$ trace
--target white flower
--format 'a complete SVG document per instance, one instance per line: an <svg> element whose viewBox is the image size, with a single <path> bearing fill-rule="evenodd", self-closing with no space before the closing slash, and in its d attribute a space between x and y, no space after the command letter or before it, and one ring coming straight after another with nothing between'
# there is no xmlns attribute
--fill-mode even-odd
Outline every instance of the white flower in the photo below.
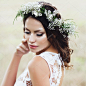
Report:
<svg viewBox="0 0 86 86"><path fill-rule="evenodd" d="M37 14L40 16L42 16L42 13Z"/></svg>
<svg viewBox="0 0 86 86"><path fill-rule="evenodd" d="M54 15L50 14L48 16L49 21L52 21L53 20L53 16Z"/></svg>
<svg viewBox="0 0 86 86"><path fill-rule="evenodd" d="M53 16L54 16L59 13L58 10L55 9L53 12Z"/></svg>
<svg viewBox="0 0 86 86"><path fill-rule="evenodd" d="M38 12L36 11L32 11L32 16L34 14L36 18L38 16Z"/></svg>
<svg viewBox="0 0 86 86"><path fill-rule="evenodd" d="M48 15L46 8L44 13L47 17Z"/></svg>
<svg viewBox="0 0 86 86"><path fill-rule="evenodd" d="M48 10L48 14L51 14L51 12L52 11Z"/></svg>
<svg viewBox="0 0 86 86"><path fill-rule="evenodd" d="M36 10L39 12L40 12L40 9Z"/></svg>
<svg viewBox="0 0 86 86"><path fill-rule="evenodd" d="M29 3L22 5L21 9L19 10L16 16L17 19L18 16L22 16L22 18L24 14L33 13L31 14L36 16L34 17L42 16L42 14L45 14L46 16L46 20L47 18L49 22L50 22L48 26L48 29L53 30L55 30L56 25L57 26L61 29L59 29L60 33L67 32L69 34L74 34L76 27L74 22L69 19L70 20L66 19L68 20L64 20L56 18L56 15L59 13L58 10L54 10L52 13L51 10L46 10L44 7L44 11L41 11L41 9L43 5L44 4L40 4L37 2L29 2ZM64 37L66 36L64 35L63 35Z"/></svg>
<svg viewBox="0 0 86 86"><path fill-rule="evenodd" d="M59 20L57 18L53 21L55 22L58 22Z"/></svg>
<svg viewBox="0 0 86 86"><path fill-rule="evenodd" d="M24 15L26 13L24 10Z"/></svg>

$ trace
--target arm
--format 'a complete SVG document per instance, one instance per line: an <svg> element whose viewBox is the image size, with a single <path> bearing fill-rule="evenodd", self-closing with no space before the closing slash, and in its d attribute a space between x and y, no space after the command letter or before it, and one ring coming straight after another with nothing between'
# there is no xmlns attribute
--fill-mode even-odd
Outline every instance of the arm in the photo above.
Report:
<svg viewBox="0 0 86 86"><path fill-rule="evenodd" d="M49 69L48 65L44 59L39 57L40 56L37 56L33 58L33 59L29 64L28 68L29 70L30 76L33 86L50 86L49 77L50 72Z"/></svg>
<svg viewBox="0 0 86 86"><path fill-rule="evenodd" d="M27 43L26 39L23 39L21 44L17 47L16 52L15 52L11 61L9 65L5 75L2 83L1 86L13 86L16 80L17 73L19 64L22 56L27 53L29 52L29 48L27 51L26 47L27 49Z"/></svg>
<svg viewBox="0 0 86 86"><path fill-rule="evenodd" d="M19 64L21 57L18 57L15 53L10 63L8 68L4 77L3 82L1 86L13 86L16 80L16 77Z"/></svg>

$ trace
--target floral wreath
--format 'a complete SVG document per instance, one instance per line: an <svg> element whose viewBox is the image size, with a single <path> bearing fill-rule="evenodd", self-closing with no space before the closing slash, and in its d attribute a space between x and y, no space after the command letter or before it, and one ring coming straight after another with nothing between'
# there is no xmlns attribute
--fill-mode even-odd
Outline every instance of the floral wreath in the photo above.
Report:
<svg viewBox="0 0 86 86"><path fill-rule="evenodd" d="M13 24L16 18L17 20L17 17L22 16L20 17L24 18L24 14L33 13L31 14L36 16L34 17L36 17L40 16L45 15L47 20L49 21L48 29L53 30L55 30L55 27L58 26L59 26L59 30L61 34L62 33L65 39L66 35L63 34L64 32L68 34L68 35L73 34L76 36L76 33L78 32L75 31L76 27L76 25L74 21L71 20L73 19L67 19L65 20L59 19L55 16L59 13L58 10L54 10L52 13L50 10L46 10L43 5L44 4L40 4L37 2L29 2L29 3L22 5L21 8L16 15L16 17L14 19Z"/></svg>

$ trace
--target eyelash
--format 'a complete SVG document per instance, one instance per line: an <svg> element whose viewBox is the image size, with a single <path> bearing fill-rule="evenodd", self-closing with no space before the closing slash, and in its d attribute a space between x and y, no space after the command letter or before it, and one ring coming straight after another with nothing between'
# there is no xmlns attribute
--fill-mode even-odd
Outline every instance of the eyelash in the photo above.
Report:
<svg viewBox="0 0 86 86"><path fill-rule="evenodd" d="M37 36L42 36L43 34L44 33L40 34L37 34ZM29 32L25 32L23 33L30 34L30 32Z"/></svg>

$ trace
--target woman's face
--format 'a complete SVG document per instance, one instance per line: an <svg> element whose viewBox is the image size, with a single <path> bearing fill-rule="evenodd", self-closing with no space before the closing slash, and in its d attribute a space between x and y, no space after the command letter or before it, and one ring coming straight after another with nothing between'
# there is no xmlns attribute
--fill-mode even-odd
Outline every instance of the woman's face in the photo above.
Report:
<svg viewBox="0 0 86 86"><path fill-rule="evenodd" d="M31 17L30 17L26 19L25 24L25 32L24 35L26 40L27 38L28 45L31 52L37 53L43 50L44 49L48 48L50 45L50 43L47 38L46 32L43 26L40 21L37 20ZM33 46L30 46L31 45ZM36 47L35 48L35 46L36 46Z"/></svg>

